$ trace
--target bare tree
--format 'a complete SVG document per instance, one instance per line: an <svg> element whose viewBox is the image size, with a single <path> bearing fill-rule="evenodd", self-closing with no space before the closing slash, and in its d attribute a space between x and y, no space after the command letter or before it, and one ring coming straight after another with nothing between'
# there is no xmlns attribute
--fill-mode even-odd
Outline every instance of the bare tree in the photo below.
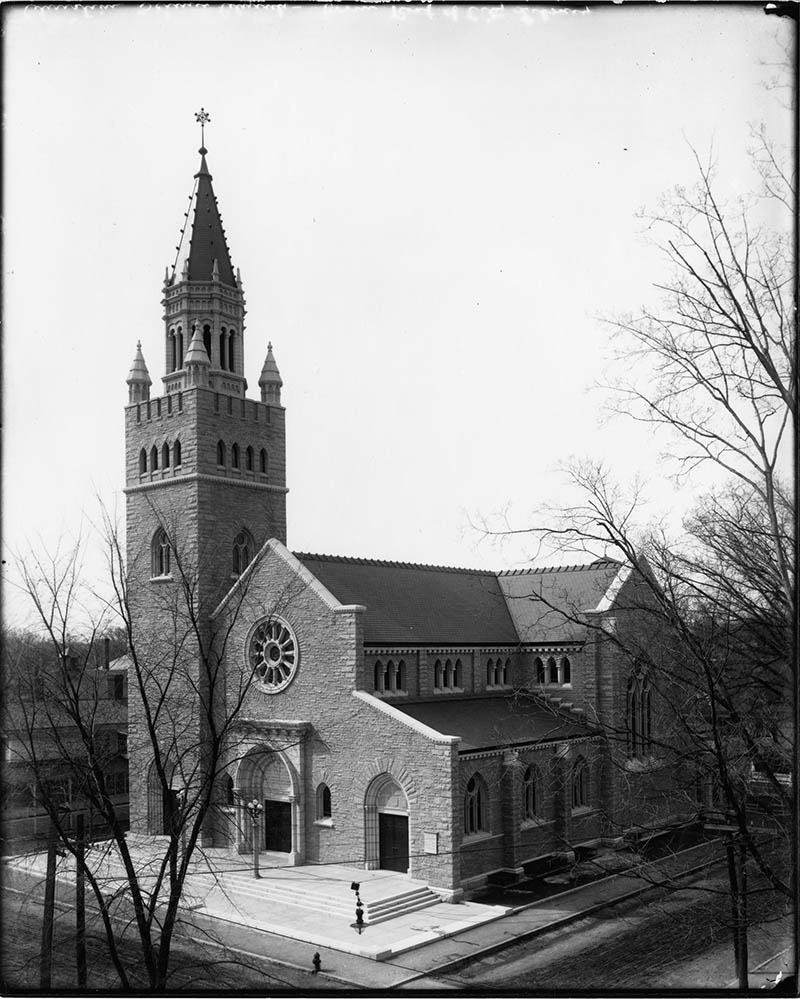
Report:
<svg viewBox="0 0 800 999"><path fill-rule="evenodd" d="M6 731L15 731L14 754L30 773L37 799L48 815L61 842L89 886L104 929L108 953L123 989L147 987L161 991L168 982L172 944L178 929L189 876L201 869L213 874L213 866L205 860L203 845L226 800L227 772L237 763L237 728L253 682L253 673L223 669L231 636L243 613L252 613L256 602L250 588L254 564L234 583L223 613L215 617L199 595L201 563L180 535L177 518L159 510L159 523L168 540L174 586L157 588L159 626L155 635L135 626L144 604L130 567L125 564L118 528L104 513L103 530L108 560L108 587L104 596L86 586L83 576L80 544L52 558L30 552L16 561L21 583L39 617L43 638L37 649L40 666L24 697L21 690L4 704ZM127 837L127 810L123 811L110 768L125 738L109 716L108 673L95 665L100 639L111 626L121 630L125 643L129 713L127 740L151 761L159 793L169 812L164 818L164 834L150 844L146 865ZM91 811L97 843L86 854L74 834L72 813L77 809ZM268 611L258 603L258 614L279 612L294 595L291 583ZM136 939L141 960L132 968L120 944Z"/></svg>

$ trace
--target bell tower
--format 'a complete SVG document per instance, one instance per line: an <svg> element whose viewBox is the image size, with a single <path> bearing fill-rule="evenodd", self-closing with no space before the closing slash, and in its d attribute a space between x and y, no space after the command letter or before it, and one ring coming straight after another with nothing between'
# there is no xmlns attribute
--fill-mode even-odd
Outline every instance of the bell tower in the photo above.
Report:
<svg viewBox="0 0 800 999"><path fill-rule="evenodd" d="M213 644L213 611L267 540L274 537L286 543L285 411L281 403L281 379L270 343L259 380L259 398L248 398L244 366L245 301L239 272L233 268L203 144L174 263L167 271L163 287L165 361L162 394L154 398L143 352L139 343L128 377L128 404L125 409L128 590L137 646L153 662L174 663L174 646L186 640L179 632L182 594L192 593L192 640ZM131 831L158 836L163 818L148 791L148 743L142 732L137 739L137 713L132 703L130 719ZM197 118L203 126L209 119L204 110Z"/></svg>

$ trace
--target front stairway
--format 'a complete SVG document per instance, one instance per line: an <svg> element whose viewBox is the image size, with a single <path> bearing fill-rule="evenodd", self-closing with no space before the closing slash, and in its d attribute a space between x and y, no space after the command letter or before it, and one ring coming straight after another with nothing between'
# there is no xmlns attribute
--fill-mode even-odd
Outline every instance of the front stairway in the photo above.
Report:
<svg viewBox="0 0 800 999"><path fill-rule="evenodd" d="M240 895L297 907L345 919L351 922L355 920L356 896L350 886L353 881L359 883L365 924L372 925L437 904L441 901L440 897L424 883L411 881L402 875L387 871L368 872L349 870L343 880L340 869L326 873L326 867L312 868L302 868L303 877L297 868L268 869L259 880L240 872L228 872L225 876L226 887Z"/></svg>

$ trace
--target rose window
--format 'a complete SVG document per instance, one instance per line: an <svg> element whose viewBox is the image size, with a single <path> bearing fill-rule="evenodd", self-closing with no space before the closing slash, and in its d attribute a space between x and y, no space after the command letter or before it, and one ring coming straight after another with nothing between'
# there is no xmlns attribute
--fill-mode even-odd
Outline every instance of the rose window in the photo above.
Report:
<svg viewBox="0 0 800 999"><path fill-rule="evenodd" d="M249 657L254 676L268 693L277 693L289 685L296 671L298 660L298 649L295 636L288 624L277 618L262 622L255 630L250 640L249 649Z"/></svg>

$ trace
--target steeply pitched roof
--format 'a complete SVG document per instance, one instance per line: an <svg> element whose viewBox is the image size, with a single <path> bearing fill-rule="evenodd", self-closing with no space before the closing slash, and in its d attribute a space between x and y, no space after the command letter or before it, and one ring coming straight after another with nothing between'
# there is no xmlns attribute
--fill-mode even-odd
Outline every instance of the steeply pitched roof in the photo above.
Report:
<svg viewBox="0 0 800 999"><path fill-rule="evenodd" d="M592 730L574 723L542 707L530 697L463 697L426 701L392 704L399 710L444 735L459 736L462 740L458 747L460 753L531 743L541 744L592 734Z"/></svg>
<svg viewBox="0 0 800 999"><path fill-rule="evenodd" d="M366 606L364 641L369 644L402 644L406 643L476 645L508 645L518 643L517 635L496 575L492 572L311 554L295 553L300 562L343 604L362 604Z"/></svg>
<svg viewBox="0 0 800 999"><path fill-rule="evenodd" d="M556 644L579 640L585 637L585 627L578 621L573 620L585 611L597 608L623 567L622 563L609 559L599 559L591 564L505 572L498 574L499 583L522 643L549 643Z"/></svg>
<svg viewBox="0 0 800 999"><path fill-rule="evenodd" d="M206 149L201 147L201 162L199 172L195 175L196 183L187 217L191 224L191 229L185 228L182 234L178 255L174 271L174 280L183 280L185 264L188 259L188 281L211 281L215 259L219 272L219 280L232 287L237 287L219 211L205 157Z"/></svg>

